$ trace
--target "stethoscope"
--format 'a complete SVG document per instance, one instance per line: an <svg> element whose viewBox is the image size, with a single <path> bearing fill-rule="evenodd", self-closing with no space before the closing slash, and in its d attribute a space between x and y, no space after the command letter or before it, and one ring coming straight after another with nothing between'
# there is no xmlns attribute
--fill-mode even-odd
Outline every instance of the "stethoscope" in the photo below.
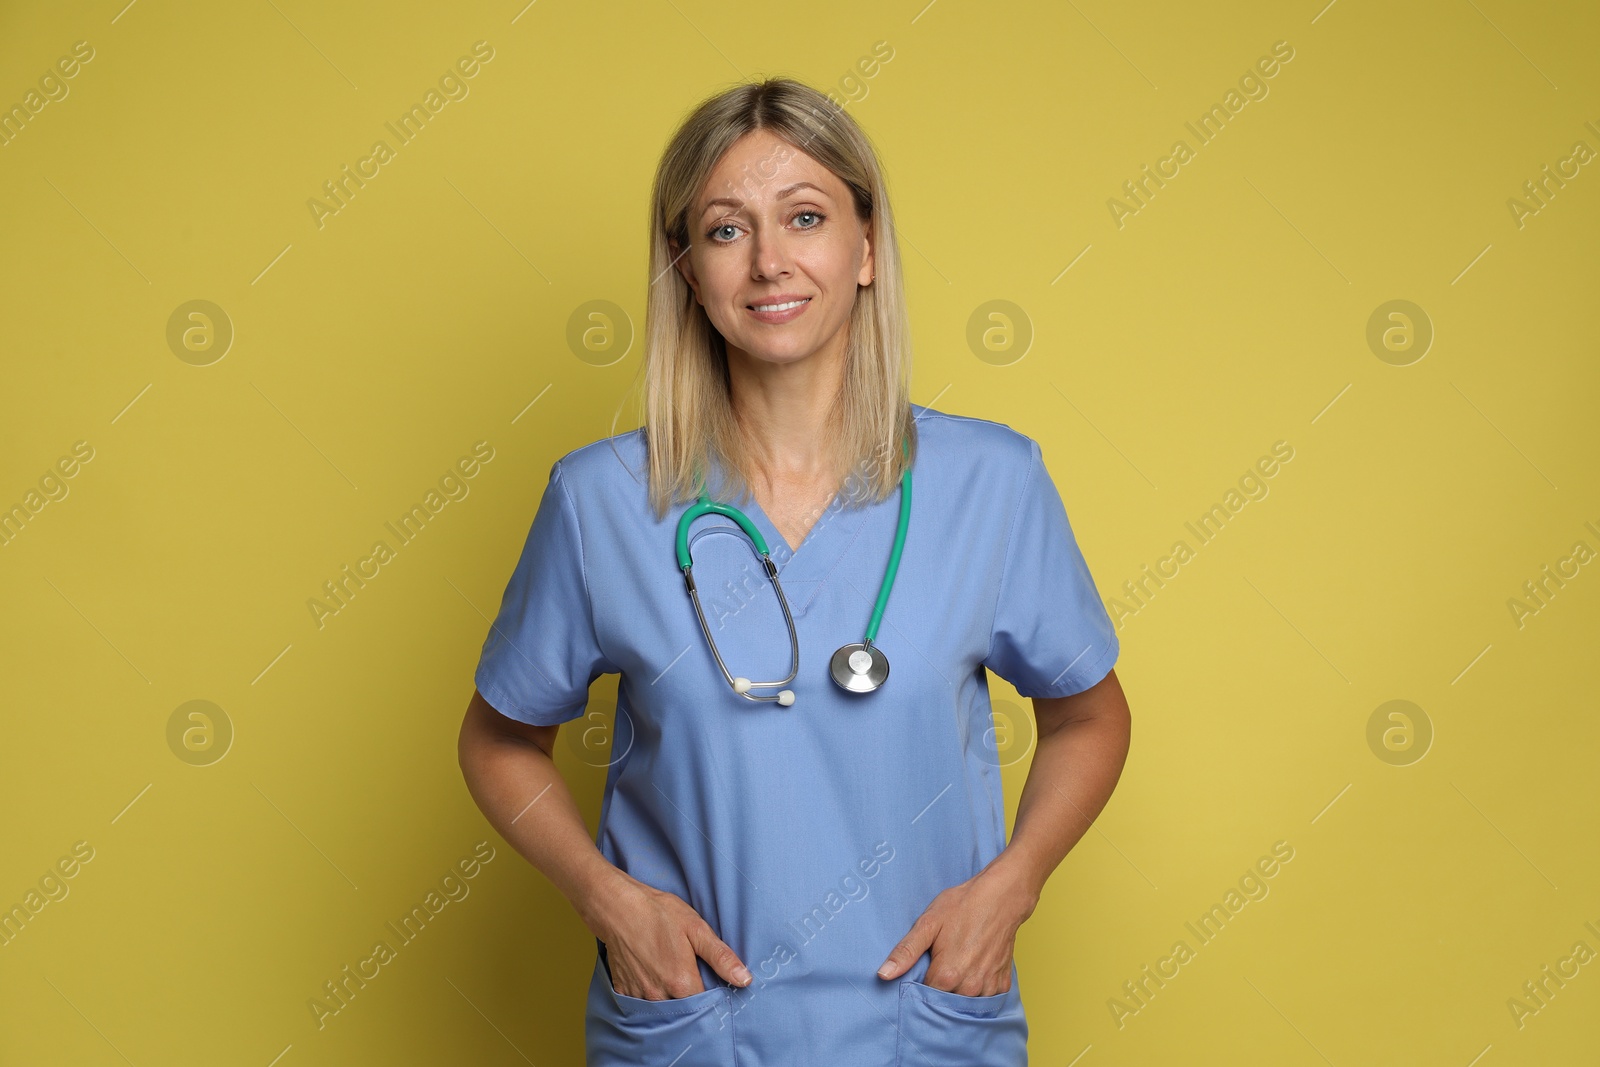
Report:
<svg viewBox="0 0 1600 1067"><path fill-rule="evenodd" d="M698 501L687 508L678 523L676 535L677 560L704 636L728 684L740 695L755 701L776 700L782 707L794 704L794 691L785 688L775 695L752 694L751 689L788 685L797 675L799 666L799 646L794 621L766 543L759 529L742 511L730 505L713 502L706 496L703 479ZM732 519L752 542L778 599L786 621L791 649L791 667L788 676L775 681L755 681L729 673L705 618L692 575L692 564L687 535L692 522L705 514L717 514ZM848 692L868 692L878 689L887 679L890 665L882 650L873 646L893 584L905 542L911 503L911 470L908 463L901 479L899 518L885 574L863 641L842 646L831 657L829 669L833 681ZM909 457L908 443L903 441L903 448Z"/></svg>

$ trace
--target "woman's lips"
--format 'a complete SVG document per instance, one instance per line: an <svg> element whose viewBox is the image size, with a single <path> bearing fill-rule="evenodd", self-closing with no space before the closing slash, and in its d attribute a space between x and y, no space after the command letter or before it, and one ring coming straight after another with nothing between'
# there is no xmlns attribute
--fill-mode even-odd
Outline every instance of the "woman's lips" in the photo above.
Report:
<svg viewBox="0 0 1600 1067"><path fill-rule="evenodd" d="M771 311L758 311L753 307L746 307L746 312L762 323L777 324L786 323L796 318L808 308L812 298L804 298L803 302L783 310Z"/></svg>

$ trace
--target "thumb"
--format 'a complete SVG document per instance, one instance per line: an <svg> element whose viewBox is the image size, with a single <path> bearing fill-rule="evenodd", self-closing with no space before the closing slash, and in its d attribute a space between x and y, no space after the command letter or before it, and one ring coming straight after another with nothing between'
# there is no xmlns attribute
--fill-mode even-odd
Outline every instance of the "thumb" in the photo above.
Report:
<svg viewBox="0 0 1600 1067"><path fill-rule="evenodd" d="M905 937L891 951L877 973L880 978L891 979L901 976L932 945L937 926L924 914L915 921Z"/></svg>
<svg viewBox="0 0 1600 1067"><path fill-rule="evenodd" d="M691 938L691 943L697 955L708 963L718 975L731 984L740 987L747 986L752 980L752 975L734 951L713 932L708 925L702 924Z"/></svg>

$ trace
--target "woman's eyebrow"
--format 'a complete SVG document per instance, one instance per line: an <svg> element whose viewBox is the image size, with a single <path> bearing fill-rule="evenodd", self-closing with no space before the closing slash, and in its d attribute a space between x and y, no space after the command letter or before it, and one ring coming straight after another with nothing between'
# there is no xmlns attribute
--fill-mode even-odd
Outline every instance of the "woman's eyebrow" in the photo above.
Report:
<svg viewBox="0 0 1600 1067"><path fill-rule="evenodd" d="M804 188L811 188L827 199L828 194L818 186L808 181L801 181L788 186L778 191L775 199L783 199ZM744 201L736 198L717 198L706 203L702 210L702 215L713 207L722 206L728 206L738 208L744 206Z"/></svg>

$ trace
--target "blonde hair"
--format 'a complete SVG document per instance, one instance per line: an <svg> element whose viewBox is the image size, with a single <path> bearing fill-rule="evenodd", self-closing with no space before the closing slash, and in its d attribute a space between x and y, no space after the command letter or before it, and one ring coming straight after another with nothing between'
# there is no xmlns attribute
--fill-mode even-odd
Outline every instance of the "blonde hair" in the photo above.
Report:
<svg viewBox="0 0 1600 1067"><path fill-rule="evenodd" d="M875 277L870 286L858 287L848 326L843 388L832 409L837 425L829 428L839 465L852 464L853 485L837 499L844 506L882 500L895 490L906 467L915 456L916 437L909 396L911 348L899 254L883 175L872 145L856 123L822 93L802 83L781 77L735 86L704 101L683 121L664 151L655 174L650 207L650 280L645 316L642 407L649 462L650 502L659 520L674 502L694 499L713 453L724 466L723 484L706 489L723 502L746 499L752 455L736 421L731 399L725 343L673 261L669 237L684 255L689 247L688 211L707 178L729 147L751 131L764 130L816 160L848 186L858 219L871 230Z"/></svg>

